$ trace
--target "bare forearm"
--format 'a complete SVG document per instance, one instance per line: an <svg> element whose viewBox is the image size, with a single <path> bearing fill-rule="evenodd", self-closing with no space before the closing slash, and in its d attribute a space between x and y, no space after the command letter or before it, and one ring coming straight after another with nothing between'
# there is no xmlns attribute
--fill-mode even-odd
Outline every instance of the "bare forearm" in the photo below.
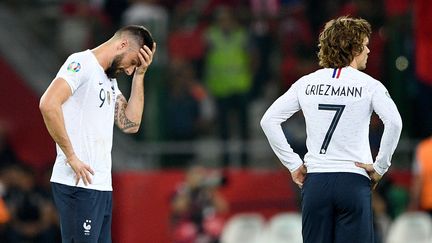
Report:
<svg viewBox="0 0 432 243"><path fill-rule="evenodd" d="M135 74L132 82L131 93L129 103L122 94L117 97L115 111L115 123L123 132L128 133L136 133L139 129L142 117L144 106L144 74Z"/></svg>
<svg viewBox="0 0 432 243"><path fill-rule="evenodd" d="M131 94L126 108L125 113L128 118L135 123L140 124L141 122L144 106L144 74L135 74L133 78L131 90Z"/></svg>
<svg viewBox="0 0 432 243"><path fill-rule="evenodd" d="M59 146L62 150L68 159L75 155L73 148L65 128L64 123L64 118L60 107L56 108L47 108L41 107L41 112L46 126L49 133L53 139Z"/></svg>

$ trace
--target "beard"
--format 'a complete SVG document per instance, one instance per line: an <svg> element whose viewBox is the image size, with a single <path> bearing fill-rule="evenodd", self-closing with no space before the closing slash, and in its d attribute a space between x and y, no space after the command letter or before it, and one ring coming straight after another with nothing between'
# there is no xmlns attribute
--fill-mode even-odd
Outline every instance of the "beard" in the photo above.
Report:
<svg viewBox="0 0 432 243"><path fill-rule="evenodd" d="M120 54L122 55L117 55L112 62L111 66L106 69L105 72L107 76L109 79L113 79L117 78L118 74L121 73L122 69L120 68L119 67L122 60L123 60L124 54Z"/></svg>

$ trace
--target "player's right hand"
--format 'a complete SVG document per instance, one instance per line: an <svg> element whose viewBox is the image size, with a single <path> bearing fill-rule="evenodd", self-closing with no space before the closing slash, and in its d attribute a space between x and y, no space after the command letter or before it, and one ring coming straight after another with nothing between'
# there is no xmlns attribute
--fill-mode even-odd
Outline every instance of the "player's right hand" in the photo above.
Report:
<svg viewBox="0 0 432 243"><path fill-rule="evenodd" d="M76 155L73 155L68 161L69 164L74 171L75 173L75 185L79 185L78 184L81 179L85 185L86 186L92 183L91 176L92 175L94 175L94 172L91 167L87 164L78 159Z"/></svg>
<svg viewBox="0 0 432 243"><path fill-rule="evenodd" d="M136 67L136 70L137 74L144 74L152 62L154 54L155 54L156 50L156 42L153 42L153 46L151 51L150 48L145 45L139 50L139 54L138 56L140 60L140 64L142 65Z"/></svg>
<svg viewBox="0 0 432 243"><path fill-rule="evenodd" d="M373 164L368 164L357 162L354 164L358 167L365 169L366 173L368 174L371 180L371 186L372 190L375 190L378 184L378 183L382 177L382 176L377 173L373 167Z"/></svg>

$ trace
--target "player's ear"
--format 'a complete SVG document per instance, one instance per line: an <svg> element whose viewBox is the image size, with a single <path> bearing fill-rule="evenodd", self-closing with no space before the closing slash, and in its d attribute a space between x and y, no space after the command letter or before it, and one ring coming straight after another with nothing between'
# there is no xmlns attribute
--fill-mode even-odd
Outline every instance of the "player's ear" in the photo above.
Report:
<svg viewBox="0 0 432 243"><path fill-rule="evenodd" d="M118 50L120 50L125 49L128 45L129 44L127 39L125 38L121 39L121 40L118 46Z"/></svg>

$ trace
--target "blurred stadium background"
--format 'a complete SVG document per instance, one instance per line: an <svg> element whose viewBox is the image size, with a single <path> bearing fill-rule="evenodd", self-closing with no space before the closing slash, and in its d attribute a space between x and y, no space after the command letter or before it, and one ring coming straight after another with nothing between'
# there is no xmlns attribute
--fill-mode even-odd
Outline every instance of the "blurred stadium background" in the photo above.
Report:
<svg viewBox="0 0 432 243"><path fill-rule="evenodd" d="M226 222L234 216L243 213L256 213L266 221L280 213L299 212L299 191L291 182L290 175L273 154L259 126L259 121L266 108L296 80L303 75L318 68L316 55L318 34L325 22L334 16L347 15L362 17L371 22L373 29L366 72L384 83L401 112L404 124L402 137L393 159L393 165L375 193L374 202L378 242L384 242L391 222L407 209L414 151L419 141L432 133L432 70L429 66L432 54L432 3L427 0L134 0L1 0L0 5L0 197L0 242L59 242L57 217L51 201L49 182L50 170L55 157L55 147L44 126L38 107L39 98L69 54L97 46L111 36L120 25L131 24L145 25L152 33L158 44L157 56L146 78L144 121L140 132L133 136L123 134L115 129L113 152L114 206L113 241L125 243L150 242L217 242ZM304 155L305 129L301 114L297 115L284 125L285 134L297 153ZM371 121L370 141L372 152L377 153L383 123L374 115ZM247 67L229 72L218 72L223 66L220 62ZM130 83L126 77L119 77L120 88L127 96ZM215 35L220 28L223 33L236 33L236 39ZM197 188L204 188L204 192L189 193ZM224 85L215 85L214 79ZM243 83L234 84L241 79Z"/></svg>

